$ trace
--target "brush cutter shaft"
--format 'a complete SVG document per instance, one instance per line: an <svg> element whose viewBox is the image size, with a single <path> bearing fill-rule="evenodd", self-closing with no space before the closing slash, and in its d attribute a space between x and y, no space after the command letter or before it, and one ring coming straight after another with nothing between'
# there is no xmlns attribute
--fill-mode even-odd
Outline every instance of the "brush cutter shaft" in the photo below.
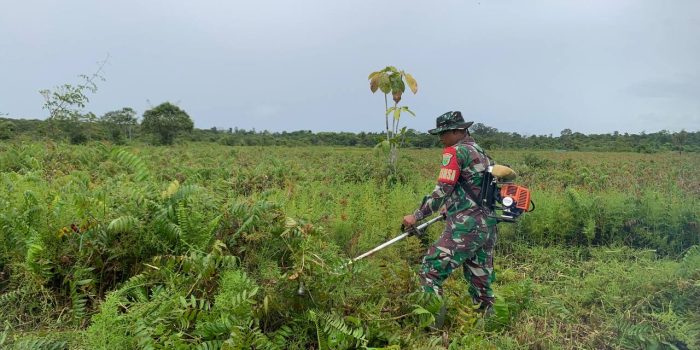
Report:
<svg viewBox="0 0 700 350"><path fill-rule="evenodd" d="M410 233L406 232L386 242L359 256L352 259L352 262L355 262L372 254L386 247L407 237Z"/></svg>
<svg viewBox="0 0 700 350"><path fill-rule="evenodd" d="M348 263L348 265L353 263L366 257L372 255L372 254L409 236L414 233L419 232L432 224L436 222L444 219L444 215L440 215L416 227L412 230L407 231L396 237L382 244L363 254L352 259L352 261Z"/></svg>

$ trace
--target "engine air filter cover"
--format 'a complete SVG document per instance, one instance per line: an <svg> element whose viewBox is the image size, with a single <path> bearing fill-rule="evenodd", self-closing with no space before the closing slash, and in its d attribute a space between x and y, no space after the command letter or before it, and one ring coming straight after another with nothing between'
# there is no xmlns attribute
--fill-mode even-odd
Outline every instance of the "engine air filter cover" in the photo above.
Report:
<svg viewBox="0 0 700 350"><path fill-rule="evenodd" d="M528 211L530 204L530 190L524 187L511 184L506 184L501 187L500 195L504 200L504 206L506 197L511 197L515 202L515 207L524 211Z"/></svg>

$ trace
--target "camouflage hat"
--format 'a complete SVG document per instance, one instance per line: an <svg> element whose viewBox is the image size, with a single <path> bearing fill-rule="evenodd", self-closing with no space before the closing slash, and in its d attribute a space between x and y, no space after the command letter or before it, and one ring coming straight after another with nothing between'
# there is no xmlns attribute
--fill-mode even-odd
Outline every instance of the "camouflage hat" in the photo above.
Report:
<svg viewBox="0 0 700 350"><path fill-rule="evenodd" d="M451 111L443 114L439 116L436 120L436 128L428 131L431 134L436 135L444 131L459 129L466 129L473 124L473 121L465 122L460 111Z"/></svg>

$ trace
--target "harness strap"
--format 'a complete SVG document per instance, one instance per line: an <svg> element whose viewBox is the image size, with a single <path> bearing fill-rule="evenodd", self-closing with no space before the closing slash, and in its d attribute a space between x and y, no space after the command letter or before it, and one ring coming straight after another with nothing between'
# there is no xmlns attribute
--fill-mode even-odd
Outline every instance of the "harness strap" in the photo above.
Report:
<svg viewBox="0 0 700 350"><path fill-rule="evenodd" d="M484 170L480 172L482 175L482 188L478 197L476 195L469 184L463 181L459 181L460 184L470 198L482 211L485 209L491 212L492 208L488 208L483 205L484 197L486 195L485 190L489 187L485 187L484 184L490 180L487 175L488 167L494 164L493 160L487 155L485 151L476 145L467 145L467 147L471 146L473 148L481 155L479 161L483 166L483 158L485 158L487 163Z"/></svg>

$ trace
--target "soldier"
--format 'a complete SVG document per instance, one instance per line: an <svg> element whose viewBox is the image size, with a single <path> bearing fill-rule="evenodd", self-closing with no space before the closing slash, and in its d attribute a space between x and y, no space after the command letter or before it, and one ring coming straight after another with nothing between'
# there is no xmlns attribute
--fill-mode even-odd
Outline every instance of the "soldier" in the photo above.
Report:
<svg viewBox="0 0 700 350"><path fill-rule="evenodd" d="M420 276L424 291L442 296L442 284L455 268L463 265L464 277L469 285L469 292L475 305L480 304L479 310L490 312L494 301L494 295L490 284L496 278L493 269L493 251L496 240L496 219L491 217L491 211L478 204L484 172L491 163L490 159L471 137L468 128L474 122L465 122L459 110L440 115L436 120L437 128L429 130L430 134L438 135L444 146L440 171L436 187L431 194L424 198L421 205L414 213L403 218L403 225L412 227L418 221L442 209L446 214L446 226L440 237L429 249L423 259Z"/></svg>

